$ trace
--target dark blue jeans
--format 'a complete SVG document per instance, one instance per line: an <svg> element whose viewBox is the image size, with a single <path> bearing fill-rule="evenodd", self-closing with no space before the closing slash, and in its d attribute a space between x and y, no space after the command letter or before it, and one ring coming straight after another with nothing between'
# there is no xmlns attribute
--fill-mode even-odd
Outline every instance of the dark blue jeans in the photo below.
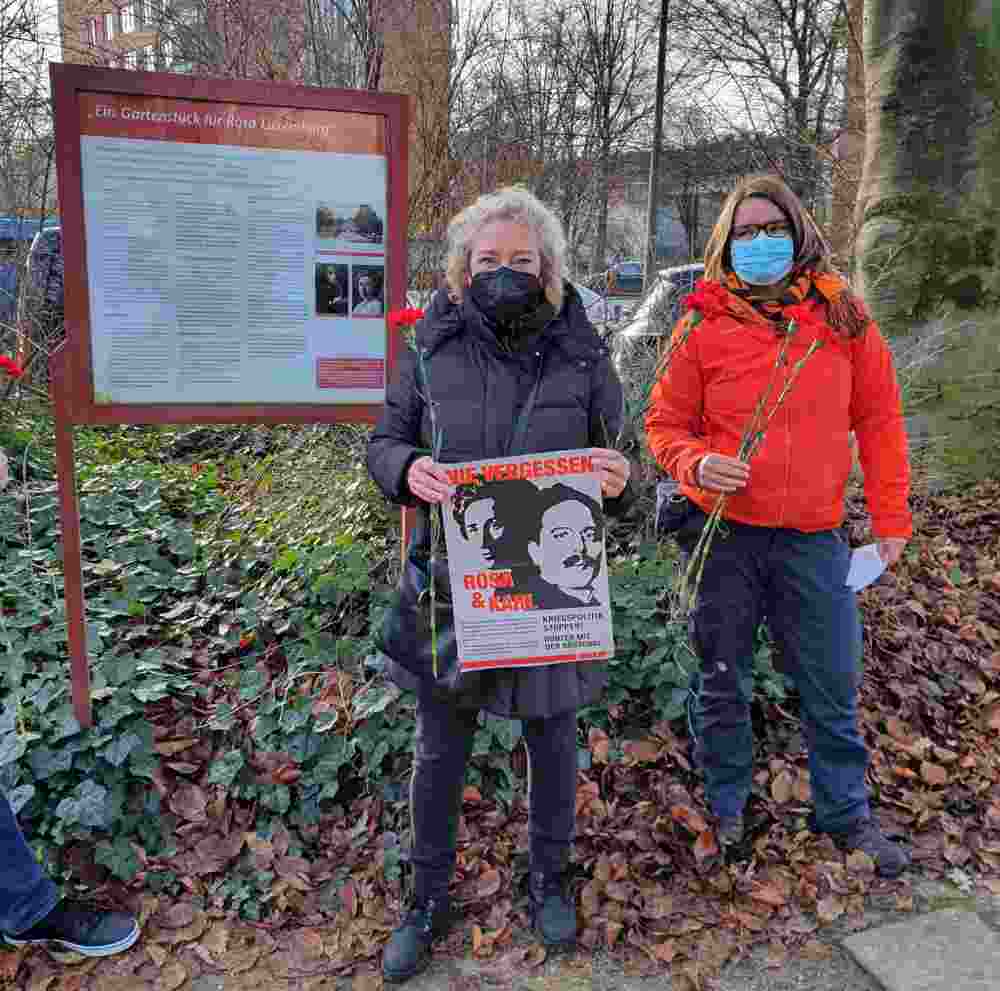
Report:
<svg viewBox="0 0 1000 991"><path fill-rule="evenodd" d="M0 793L0 931L12 935L23 932L48 915L58 900L58 890L37 862L18 825L6 796Z"/></svg>
<svg viewBox="0 0 1000 991"><path fill-rule="evenodd" d="M465 773L478 723L478 712L470 709L458 709L426 698L418 702L414 765L409 798L413 836L411 856L415 877L415 893L418 898L441 897L447 892L455 861L457 830ZM529 755L529 833L531 870L555 874L567 866L574 834L577 763L576 730L577 718L575 710L554 717L524 721L523 732Z"/></svg>
<svg viewBox="0 0 1000 991"><path fill-rule="evenodd" d="M694 643L701 660L701 688L695 708L696 757L705 774L707 799L716 816L740 815L751 790L753 741L750 714L753 686L752 667L754 634L764 617L782 653L784 665L798 687L803 730L808 749L811 784L817 827L835 833L870 814L865 777L869 754L858 729L857 702L861 673L862 633L854 592L845 585L851 550L837 531L806 533L789 529L757 527L728 522L716 535L705 568L691 625ZM699 511L676 537L683 548L690 552L706 517Z"/></svg>

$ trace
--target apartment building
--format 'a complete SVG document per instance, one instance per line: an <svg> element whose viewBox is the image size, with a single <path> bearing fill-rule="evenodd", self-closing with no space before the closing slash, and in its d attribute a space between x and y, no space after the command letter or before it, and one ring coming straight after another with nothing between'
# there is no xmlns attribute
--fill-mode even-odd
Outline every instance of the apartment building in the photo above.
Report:
<svg viewBox="0 0 1000 991"><path fill-rule="evenodd" d="M165 13L163 0L131 0L127 3L113 3L108 0L59 0L59 17L64 62L136 69L186 71L191 67L174 58L173 44L161 30L165 17L194 20L193 12L186 14L174 4Z"/></svg>
<svg viewBox="0 0 1000 991"><path fill-rule="evenodd" d="M64 62L134 69L312 82L320 79L324 85L364 87L367 70L364 54L337 0L249 0L227 4L207 0L58 0ZM441 226L452 208L449 199L449 86L452 16L451 0L388 0L381 8L383 49L380 55L380 89L411 96L410 163L410 216L414 229L428 232ZM307 40L306 25L313 20L322 27L315 41ZM364 8L347 8L357 18ZM319 51L322 66L313 63Z"/></svg>

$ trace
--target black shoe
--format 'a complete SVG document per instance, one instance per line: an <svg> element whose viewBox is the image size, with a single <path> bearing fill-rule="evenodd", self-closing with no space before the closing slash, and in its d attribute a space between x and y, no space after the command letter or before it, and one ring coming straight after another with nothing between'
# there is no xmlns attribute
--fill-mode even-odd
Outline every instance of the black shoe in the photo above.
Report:
<svg viewBox="0 0 1000 991"><path fill-rule="evenodd" d="M395 929L383 952L383 975L386 981L396 983L406 981L425 969L430 959L430 949L433 941L444 937L451 928L452 920L449 900L444 899L415 899L401 925Z"/></svg>
<svg viewBox="0 0 1000 991"><path fill-rule="evenodd" d="M719 817L716 829L719 847L724 849L737 846L743 842L745 833L745 823L742 815Z"/></svg>
<svg viewBox="0 0 1000 991"><path fill-rule="evenodd" d="M575 907L567 892L567 877L565 872L554 874L532 872L529 877L529 886L532 926L546 945L572 944L577 940L577 921Z"/></svg>
<svg viewBox="0 0 1000 991"><path fill-rule="evenodd" d="M898 877L910 864L910 858L903 848L886 837L882 832L877 822L871 819L862 819L853 824L848 830L829 834L837 848L844 851L860 850L873 859L878 876L888 878Z"/></svg>
<svg viewBox="0 0 1000 991"><path fill-rule="evenodd" d="M70 951L87 957L101 957L113 955L129 949L138 939L140 931L136 918L127 913L99 911L85 903L62 900L47 916L23 933L4 936L5 943L14 946L45 944L47 950L54 956Z"/></svg>

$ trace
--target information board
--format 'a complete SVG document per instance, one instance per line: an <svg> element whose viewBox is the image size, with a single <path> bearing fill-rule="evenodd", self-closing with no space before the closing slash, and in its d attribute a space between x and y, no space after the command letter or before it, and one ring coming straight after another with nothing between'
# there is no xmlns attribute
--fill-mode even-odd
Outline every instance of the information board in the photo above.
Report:
<svg viewBox="0 0 1000 991"><path fill-rule="evenodd" d="M387 328L386 314L405 303L408 99L400 95L296 86L280 82L226 80L50 63L63 252L66 339L50 360L73 704L81 727L92 723L73 432L76 424L375 422L403 342Z"/></svg>
<svg viewBox="0 0 1000 991"><path fill-rule="evenodd" d="M383 94L56 65L52 69L59 150L59 181L66 260L69 368L76 422L150 422L351 420L371 422L381 407L397 344L387 329L386 312L405 300L405 155L390 153L405 146L406 98Z"/></svg>

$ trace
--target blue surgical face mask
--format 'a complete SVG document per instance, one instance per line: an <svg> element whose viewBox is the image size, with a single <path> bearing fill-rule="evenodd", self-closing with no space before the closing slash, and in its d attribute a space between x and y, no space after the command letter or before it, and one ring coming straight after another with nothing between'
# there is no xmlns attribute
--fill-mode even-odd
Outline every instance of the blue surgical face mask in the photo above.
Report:
<svg viewBox="0 0 1000 991"><path fill-rule="evenodd" d="M794 263L794 238L787 236L771 237L760 231L752 240L732 240L730 246L731 258L734 272L745 282L752 285L771 285L780 281L792 270Z"/></svg>

